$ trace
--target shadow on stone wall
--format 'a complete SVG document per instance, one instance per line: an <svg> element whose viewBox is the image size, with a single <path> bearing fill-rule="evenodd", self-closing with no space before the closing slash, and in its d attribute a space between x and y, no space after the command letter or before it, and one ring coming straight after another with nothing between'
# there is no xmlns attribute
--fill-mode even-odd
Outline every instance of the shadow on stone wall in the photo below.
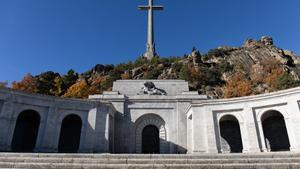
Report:
<svg viewBox="0 0 300 169"><path fill-rule="evenodd" d="M115 115L116 120L115 133L115 138L116 136L115 143L115 153L120 154L127 154L125 153L137 154L136 145L136 124L132 120L131 116L131 112L126 111L124 114L117 112ZM160 142L164 142L168 146L168 150L163 154L185 154L187 153L187 149L178 145L175 143L168 141L169 135L169 133L166 133L166 136L167 140L164 140L160 138ZM142 116L141 117L149 115L150 114L146 114ZM125 110L130 110L127 108L125 108ZM160 147L160 149L162 148L164 147Z"/></svg>

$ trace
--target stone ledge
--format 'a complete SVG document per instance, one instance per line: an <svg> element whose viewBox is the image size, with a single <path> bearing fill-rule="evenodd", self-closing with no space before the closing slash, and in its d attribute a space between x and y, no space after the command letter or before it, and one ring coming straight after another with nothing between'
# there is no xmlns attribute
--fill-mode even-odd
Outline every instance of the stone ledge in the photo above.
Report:
<svg viewBox="0 0 300 169"><path fill-rule="evenodd" d="M191 103L194 105L202 106L207 105L212 105L227 104L238 103L242 103L252 101L257 101L267 99L278 98L286 96L290 96L294 94L299 94L300 96L300 87L296 87L298 88L294 88L286 90L270 93L258 95L248 96L236 98L224 99L215 99L203 101L196 100Z"/></svg>

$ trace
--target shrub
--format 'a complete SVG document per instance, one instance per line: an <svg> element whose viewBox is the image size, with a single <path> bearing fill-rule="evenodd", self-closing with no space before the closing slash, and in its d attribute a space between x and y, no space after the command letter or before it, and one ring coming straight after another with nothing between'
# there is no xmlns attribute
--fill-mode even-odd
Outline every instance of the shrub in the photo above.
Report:
<svg viewBox="0 0 300 169"><path fill-rule="evenodd" d="M285 73L282 74L278 76L278 77L275 82L276 88L276 89L281 90L282 90L294 87L299 86L299 81L295 81L292 76L292 75L289 74L285 72Z"/></svg>

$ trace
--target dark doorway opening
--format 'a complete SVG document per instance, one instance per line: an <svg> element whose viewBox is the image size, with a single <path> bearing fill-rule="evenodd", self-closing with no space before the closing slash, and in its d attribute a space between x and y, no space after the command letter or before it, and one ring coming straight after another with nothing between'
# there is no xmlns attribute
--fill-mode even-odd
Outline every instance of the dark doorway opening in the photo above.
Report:
<svg viewBox="0 0 300 169"><path fill-rule="evenodd" d="M66 117L65 117L62 123L60 134L58 150L61 153L77 153L79 148L80 142L81 131L82 125L82 121L80 117L76 115L70 115Z"/></svg>
<svg viewBox="0 0 300 169"><path fill-rule="evenodd" d="M286 126L284 118L280 112L275 111L271 111L266 113L262 116L262 125L265 138L265 143L267 148L271 151L289 151L290 149L290 144L286 128Z"/></svg>
<svg viewBox="0 0 300 169"><path fill-rule="evenodd" d="M21 112L17 119L14 131L11 148L13 152L33 152L33 151L35 147L39 129L40 121L40 116L38 112L31 110L28 110Z"/></svg>
<svg viewBox="0 0 300 169"><path fill-rule="evenodd" d="M157 127L152 125L151 125L144 127L142 134L142 153L147 154L159 154L160 152L160 146L159 131Z"/></svg>
<svg viewBox="0 0 300 169"><path fill-rule="evenodd" d="M220 121L220 127L221 141L221 145L223 152L234 153L242 153L243 149L242 141L241 136L240 128L238 120L233 116L229 115L228 116L224 116Z"/></svg>

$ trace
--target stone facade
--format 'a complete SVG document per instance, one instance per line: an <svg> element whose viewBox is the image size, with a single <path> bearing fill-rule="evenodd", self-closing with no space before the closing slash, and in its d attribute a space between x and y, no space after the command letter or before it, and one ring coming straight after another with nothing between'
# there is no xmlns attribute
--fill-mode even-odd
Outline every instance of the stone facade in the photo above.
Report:
<svg viewBox="0 0 300 169"><path fill-rule="evenodd" d="M31 151L38 152L58 152L58 148L60 133L62 122L68 115L74 115L79 116L82 122L80 136L80 144L78 152L97 152L101 153L108 152L110 147L108 139L114 136L109 133L110 122L108 118L113 118L115 110L110 103L96 101L63 99L55 97L45 96L34 94L29 94L8 89L0 89L0 101L1 105L0 116L0 151L12 151L12 142L17 121L18 118L22 112L31 111L36 112L41 121L38 128L38 132L35 143L35 148Z"/></svg>
<svg viewBox="0 0 300 169"><path fill-rule="evenodd" d="M143 127L151 124L157 126L160 131L160 142L161 153L187 153L186 136L187 132L186 131L187 121L185 112L192 100L205 100L207 97L194 92L189 92L188 83L181 80L151 80L155 85L156 87L166 91L167 95L163 96L155 95L139 94L142 87L145 81L141 80L123 80L114 82L113 92L106 92L102 95L89 96L91 100L104 100L113 104L114 107L117 111L115 115L116 124L115 129L115 147L116 153L141 153L141 131Z"/></svg>
<svg viewBox="0 0 300 169"><path fill-rule="evenodd" d="M180 80L148 80L154 84L156 89L165 91L166 95L158 95L140 92L146 82L142 80L121 80L115 82L111 92L105 92L101 95L92 95L87 100L66 99L35 94L29 94L9 89L0 89L0 147L0 151L67 152L94 153L143 153L144 146L148 144L153 140L142 140L145 135L144 129L150 126L157 129L157 145L161 154L208 153L244 153L278 151L299 151L300 111L299 107L300 87L275 93L233 99L213 100L196 92L189 91L187 82ZM66 149L69 145L74 145Z"/></svg>
<svg viewBox="0 0 300 169"><path fill-rule="evenodd" d="M278 133L279 136L274 139L281 140L288 140L289 144L286 148L286 150L295 151L300 151L299 143L300 139L299 134L300 125L299 123L300 117L299 104L300 88L295 88L289 90L273 93L255 96L245 97L232 99L218 100L194 101L192 103L187 110L187 116L189 129L188 132L188 143L188 153L224 153L224 147L222 147L222 140L220 132L220 120L225 117L233 117L238 121L240 129L242 145L243 147L242 152L246 153L249 152L264 152L273 151L272 146L267 144L273 141L275 144L276 140L267 140L264 130L263 122L271 117L282 117L282 122L286 125L278 129L273 135L282 130L287 132L287 136L283 133ZM278 125L274 120L273 126ZM288 144L283 142L280 144ZM288 138L280 138L282 137L286 137Z"/></svg>

